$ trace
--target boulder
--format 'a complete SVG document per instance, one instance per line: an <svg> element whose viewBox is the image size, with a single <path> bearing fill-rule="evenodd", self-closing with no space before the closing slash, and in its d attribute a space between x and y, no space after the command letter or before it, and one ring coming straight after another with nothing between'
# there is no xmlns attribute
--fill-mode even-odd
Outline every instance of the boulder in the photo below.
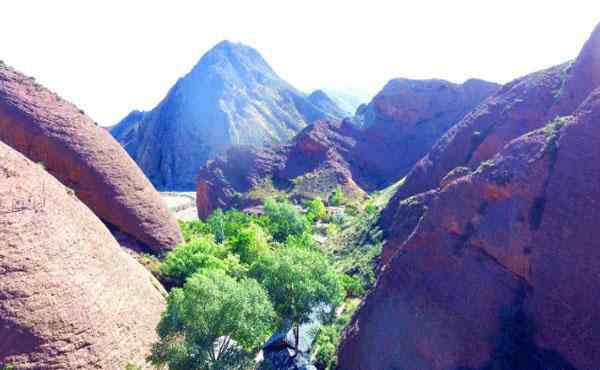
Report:
<svg viewBox="0 0 600 370"><path fill-rule="evenodd" d="M46 170L75 192L76 196L84 203L104 222L127 234L156 252L161 252L175 246L182 240L178 225L157 192L134 162L106 130L98 126L80 110L38 84L33 80L5 66L0 66L0 140L17 150L34 162L41 163Z"/></svg>
<svg viewBox="0 0 600 370"><path fill-rule="evenodd" d="M78 199L73 191L45 172L42 165L34 163L0 142L0 365L14 365L19 369L122 369L128 363L143 365L151 344L157 340L155 329L165 305L158 282L139 264L120 247L103 223Z"/></svg>

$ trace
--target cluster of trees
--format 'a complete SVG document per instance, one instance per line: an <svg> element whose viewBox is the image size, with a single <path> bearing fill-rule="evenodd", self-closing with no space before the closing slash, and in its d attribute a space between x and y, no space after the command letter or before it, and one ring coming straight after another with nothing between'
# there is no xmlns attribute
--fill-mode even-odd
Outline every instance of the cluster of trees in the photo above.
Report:
<svg viewBox="0 0 600 370"><path fill-rule="evenodd" d="M310 314L316 307L329 306L333 312L348 294L354 294L360 284L355 279L335 271L332 262L316 248L313 241L311 224L326 217L326 208L319 199L305 203L306 213L302 213L297 207L285 201L268 200L265 204L265 216L253 216L234 210L224 212L217 210L205 222L197 221L182 224L185 242L167 255L159 269L161 278L171 287L167 308L158 327L160 341L154 345L149 361L158 366L168 365L170 369L245 369L253 366L256 353L267 338L285 322L291 323L297 338L300 325L310 320Z"/></svg>

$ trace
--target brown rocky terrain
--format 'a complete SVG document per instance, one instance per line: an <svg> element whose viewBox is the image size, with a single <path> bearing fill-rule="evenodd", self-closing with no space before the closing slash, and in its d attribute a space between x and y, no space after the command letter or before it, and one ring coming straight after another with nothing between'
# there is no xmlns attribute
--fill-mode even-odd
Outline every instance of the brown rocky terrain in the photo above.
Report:
<svg viewBox="0 0 600 370"><path fill-rule="evenodd" d="M295 137L290 144L260 150L247 147L235 147L224 155L208 163L202 168L198 177L198 209L201 217L205 217L216 208L242 207L255 204L258 200L254 197L245 195L258 189L265 190L265 177L273 189L305 197L317 197L326 198L340 184L350 196L360 196L367 192L381 189L403 177L414 163L425 154L442 134L468 112L498 88L496 84L472 79L459 86L442 80L428 80L422 81L398 79L390 82L373 100L354 121L361 120L360 128L348 119L341 121L321 121L306 128Z"/></svg>
<svg viewBox="0 0 600 370"><path fill-rule="evenodd" d="M597 247L599 220L596 203L600 201L600 151L600 88L589 94L600 81L600 29L599 25L575 62L543 71L512 82L466 117L443 137L430 153L411 171L384 215L390 237L383 254L387 261L373 291L369 294L345 331L338 358L340 369L594 369L600 364L599 296L589 287L598 285L600 277L600 252Z"/></svg>
<svg viewBox="0 0 600 370"><path fill-rule="evenodd" d="M155 329L164 306L164 299L159 290L160 286L146 270L122 250L103 223L67 188L43 170L41 165L33 163L6 145L0 142L0 367L10 364L19 369L121 369L128 363L143 364L151 344L156 340Z"/></svg>
<svg viewBox="0 0 600 370"><path fill-rule="evenodd" d="M40 163L66 186L72 189L80 200L88 206L104 222L134 238L157 253L174 246L182 240L178 226L154 188L134 162L106 130L98 126L79 109L41 86L33 80L10 68L0 65L0 140L22 153L34 162Z"/></svg>

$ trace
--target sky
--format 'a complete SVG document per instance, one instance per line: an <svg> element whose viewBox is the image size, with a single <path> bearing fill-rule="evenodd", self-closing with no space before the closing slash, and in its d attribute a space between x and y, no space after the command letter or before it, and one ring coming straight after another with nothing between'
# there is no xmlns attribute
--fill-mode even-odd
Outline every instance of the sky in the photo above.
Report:
<svg viewBox="0 0 600 370"><path fill-rule="evenodd" d="M502 0L405 1L271 0L166 1L108 0L99 1L65 0L2 0L0 30L0 59L72 101L102 125L114 125L132 109L149 110L158 104L178 78L186 74L206 51L223 39L244 43L257 49L281 77L304 91L326 88L373 95L392 78L440 78L459 83L470 77L504 83L525 74L573 59L600 19L600 5L597 0Z"/></svg>

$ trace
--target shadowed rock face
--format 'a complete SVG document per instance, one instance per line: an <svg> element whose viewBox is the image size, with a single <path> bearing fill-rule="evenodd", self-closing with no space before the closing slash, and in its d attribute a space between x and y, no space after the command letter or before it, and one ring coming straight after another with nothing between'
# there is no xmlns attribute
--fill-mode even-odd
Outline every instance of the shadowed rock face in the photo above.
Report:
<svg viewBox="0 0 600 370"><path fill-rule="evenodd" d="M324 182L314 186L323 188L317 191L327 194L333 191L339 183L347 194L360 195L364 193L353 180L349 164L346 160L350 150L356 143L354 137L359 131L348 121L336 122L320 121L306 128L289 144L266 149L239 146L233 147L224 155L210 161L203 167L198 176L197 199L198 217L205 218L214 210L218 208L226 209L232 207L244 208L260 203L261 199L244 198L239 195L248 192L267 181L277 187L288 191L303 185L294 185L293 181L307 174L314 175L314 182Z"/></svg>
<svg viewBox="0 0 600 370"><path fill-rule="evenodd" d="M162 102L136 122L128 117L111 130L116 139L123 145L155 186L162 190L195 190L198 171L207 160L225 152L231 145L251 145L260 146L285 142L309 124L320 119L340 119L341 110L327 97L314 97L314 101L279 77L257 51L245 45L224 41L205 54L194 68L174 85Z"/></svg>
<svg viewBox="0 0 600 370"><path fill-rule="evenodd" d="M365 128L358 128L348 120L316 123L299 133L290 144L266 150L236 149L208 164L201 170L198 179L198 209L202 218L216 208L226 208L251 204L232 204L234 194L247 192L266 177L272 178L273 182L285 184L314 173L330 173L333 181L328 191L332 191L338 183L349 193L358 194L383 188L403 177L412 165L429 150L437 138L468 111L497 89L497 85L483 81L471 80L462 85L457 85L441 80L422 81L406 80L392 80L364 111ZM240 158L240 152L255 159L245 160Z"/></svg>
<svg viewBox="0 0 600 370"><path fill-rule="evenodd" d="M457 167L462 166L474 169L482 162L491 158L512 140L530 131L541 127L554 117L571 114L596 86L600 86L600 26L598 26L575 61L534 73L509 83L464 118L435 144L430 152L413 167L384 212L382 222L383 229L392 229L395 216L402 201L411 196L436 188L445 175Z"/></svg>
<svg viewBox="0 0 600 370"><path fill-rule="evenodd" d="M0 142L0 364L12 364L21 369L121 369L129 362L143 364L151 344L156 340L155 329L164 306L164 300L153 277L120 248L105 226L72 192L43 170L42 166L34 163Z"/></svg>
<svg viewBox="0 0 600 370"><path fill-rule="evenodd" d="M372 177L381 179L373 185L379 189L387 186L396 180L405 176L414 164L426 154L441 136L480 103L499 89L500 85L480 80L469 80L462 84L455 84L442 80L418 80L396 79L390 81L361 113L366 138L365 143L357 148L357 157L368 159L371 166Z"/></svg>
<svg viewBox="0 0 600 370"><path fill-rule="evenodd" d="M475 172L450 183L439 190L414 232L384 270L376 286L347 328L339 354L341 369L455 369L460 368L501 369L588 369L597 367L600 361L599 295L588 287L600 284L600 250L596 247L600 234L598 211L594 204L600 201L600 151L600 89L573 115L514 141L490 162L481 165Z"/></svg>
<svg viewBox="0 0 600 370"><path fill-rule="evenodd" d="M427 193L407 193L396 205L391 233L393 237L384 250L389 262L383 269L375 288L366 299L345 331L339 353L339 364L342 369L589 369L600 365L599 295L587 287L598 285L600 277L600 251L597 247L599 214L594 204L600 201L600 151L600 89L595 90L575 112L571 107L594 80L580 77L581 73L596 76L582 60L596 60L599 50L593 48L600 32L598 28L572 67L560 66L513 82L467 117L444 138L419 165L434 179L429 183L440 187ZM485 130L489 122L498 122L469 148L466 162L464 148L474 131ZM452 168L467 162L468 166L439 176L443 168L437 160ZM414 186L410 173L404 186ZM426 206L416 206L409 201L417 199ZM521 137L501 148L516 135Z"/></svg>
<svg viewBox="0 0 600 370"><path fill-rule="evenodd" d="M34 162L42 163L45 168L65 185L74 190L78 198L88 206L100 219L134 238L153 250L159 252L174 246L182 240L177 224L153 187L140 170L108 132L98 126L77 108L23 75L9 68L0 66L0 140L22 153Z"/></svg>

